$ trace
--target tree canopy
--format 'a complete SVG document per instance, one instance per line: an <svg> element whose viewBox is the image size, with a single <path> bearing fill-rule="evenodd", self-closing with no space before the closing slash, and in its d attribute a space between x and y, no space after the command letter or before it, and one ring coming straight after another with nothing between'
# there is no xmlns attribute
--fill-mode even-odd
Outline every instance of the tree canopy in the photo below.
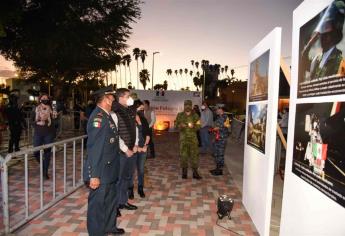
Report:
<svg viewBox="0 0 345 236"><path fill-rule="evenodd" d="M115 63L119 62L121 58L119 54L123 53L127 46L126 42L131 32L131 26L140 16L140 8L141 0L29 0L3 0L0 4L0 52L6 59L13 60L18 67L24 72L28 72L29 77L35 77L57 78L70 81L80 76L86 75L99 70L108 71L114 68Z"/></svg>

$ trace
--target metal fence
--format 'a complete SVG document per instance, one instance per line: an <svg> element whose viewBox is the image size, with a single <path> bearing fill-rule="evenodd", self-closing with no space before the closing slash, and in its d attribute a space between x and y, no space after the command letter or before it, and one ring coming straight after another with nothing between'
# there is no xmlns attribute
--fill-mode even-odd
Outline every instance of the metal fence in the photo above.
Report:
<svg viewBox="0 0 345 236"><path fill-rule="evenodd" d="M7 154L5 158L0 156L1 174L1 183L3 215L3 226L5 233L9 233L13 231L40 214L73 192L83 184L84 138L88 137L84 135L77 137L68 139L46 145L36 147L13 153ZM51 179L44 180L43 171L44 150L51 149L51 160L50 169ZM35 152L39 162L34 157Z"/></svg>

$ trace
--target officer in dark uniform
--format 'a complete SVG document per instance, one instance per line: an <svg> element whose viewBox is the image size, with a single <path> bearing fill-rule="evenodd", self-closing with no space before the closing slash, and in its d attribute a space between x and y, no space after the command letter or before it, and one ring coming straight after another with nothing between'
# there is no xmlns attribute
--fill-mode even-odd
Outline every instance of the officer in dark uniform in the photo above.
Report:
<svg viewBox="0 0 345 236"><path fill-rule="evenodd" d="M107 235L124 234L124 230L116 227L116 211L117 207L116 200L116 185L119 175L119 139L116 125L110 115L111 107L114 100L114 92L111 87L106 87L94 92L97 100L97 106L91 114L88 121L87 128L88 139L87 146L87 157L84 168L84 180L86 184L90 189L88 200L87 225L88 232L90 236L100 236Z"/></svg>
<svg viewBox="0 0 345 236"><path fill-rule="evenodd" d="M10 137L9 141L8 152L11 153L13 152L13 145L15 147L14 151L19 151L19 145L20 137L22 132L22 128L25 127L25 122L24 117L20 109L19 109L17 100L18 100L17 96L13 94L12 93L9 97L9 103L5 109L6 119L7 117L10 133Z"/></svg>

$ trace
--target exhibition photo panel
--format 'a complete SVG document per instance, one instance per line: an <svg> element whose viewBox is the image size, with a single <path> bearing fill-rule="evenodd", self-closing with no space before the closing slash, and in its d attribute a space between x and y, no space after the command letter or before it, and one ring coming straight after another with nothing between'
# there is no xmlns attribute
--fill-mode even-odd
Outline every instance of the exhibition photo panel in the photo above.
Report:
<svg viewBox="0 0 345 236"><path fill-rule="evenodd" d="M269 63L269 59L270 51L268 50L262 55L253 61L250 65L250 70L249 91L249 102L268 100L268 79Z"/></svg>
<svg viewBox="0 0 345 236"><path fill-rule="evenodd" d="M327 7L300 28L299 45L299 56L298 85L298 98L322 96L341 94L345 94L345 61L343 55L345 51L344 29L344 10L345 6L344 1L335 1Z"/></svg>
<svg viewBox="0 0 345 236"><path fill-rule="evenodd" d="M262 153L265 154L266 132L267 110L268 106L267 103L262 103L258 104L249 104L248 108L247 131L247 144L256 149Z"/></svg>

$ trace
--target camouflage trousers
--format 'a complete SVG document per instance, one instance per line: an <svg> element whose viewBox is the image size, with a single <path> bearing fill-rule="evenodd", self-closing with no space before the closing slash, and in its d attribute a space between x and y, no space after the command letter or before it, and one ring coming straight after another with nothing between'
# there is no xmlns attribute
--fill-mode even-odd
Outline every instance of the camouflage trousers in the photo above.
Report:
<svg viewBox="0 0 345 236"><path fill-rule="evenodd" d="M217 167L223 168L222 167L224 166L224 156L226 145L227 140L225 139L220 139L222 140L215 141L214 146L214 154L215 160Z"/></svg>
<svg viewBox="0 0 345 236"><path fill-rule="evenodd" d="M188 166L189 166L194 169L198 168L199 164L199 152L198 143L197 139L186 139L180 141L180 164L181 168L188 168Z"/></svg>

